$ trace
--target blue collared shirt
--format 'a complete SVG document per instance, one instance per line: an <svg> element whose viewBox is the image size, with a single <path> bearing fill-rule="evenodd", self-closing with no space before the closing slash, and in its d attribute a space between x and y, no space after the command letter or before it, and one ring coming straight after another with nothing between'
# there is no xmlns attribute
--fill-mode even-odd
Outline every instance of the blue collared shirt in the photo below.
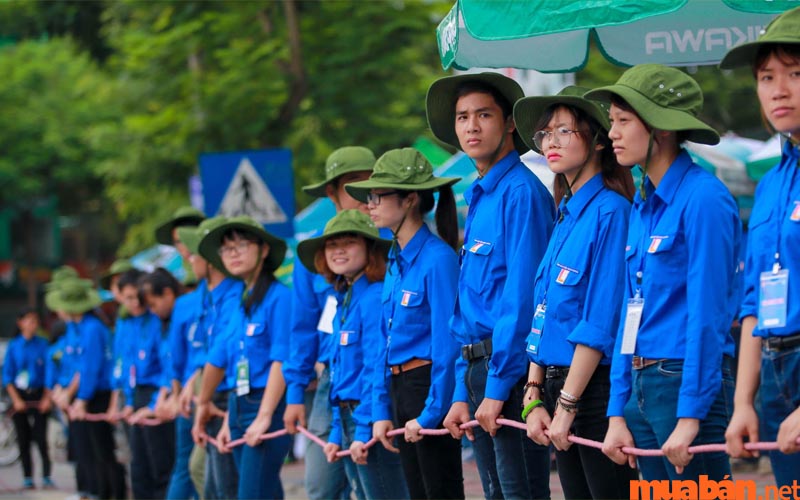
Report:
<svg viewBox="0 0 800 500"><path fill-rule="evenodd" d="M353 418L356 424L354 440L365 442L370 441L372 417L371 410L372 387L376 371L385 372L384 359L377 357L383 337L380 332L381 316L375 312L380 310L383 282L368 283L366 275L362 275L352 286L349 298L347 292L337 293L338 307L333 323L334 329L334 351L331 362L331 382L330 397L333 413L332 427L328 441L341 445L342 437L342 428L338 402L343 401L356 401L360 402L353 412Z"/></svg>
<svg viewBox="0 0 800 500"><path fill-rule="evenodd" d="M30 339L26 339L19 334L9 342L6 353L2 371L3 385L13 384L17 389L26 390L39 389L45 387L45 365L49 343L43 338L35 335Z"/></svg>
<svg viewBox="0 0 800 500"><path fill-rule="evenodd" d="M244 283L238 279L227 277L216 287L210 293L210 299L207 311L203 319L201 329L205 338L205 347L203 351L195 350L196 357L189 361L196 369L201 369L207 361L208 354L219 340L225 342L229 334L229 323L241 307L242 296L244 289ZM220 392L230 390L233 386L228 385L228 379L224 377L215 391Z"/></svg>
<svg viewBox="0 0 800 500"><path fill-rule="evenodd" d="M800 147L787 140L783 148L781 161L762 178L757 187L755 201L750 218L744 281L744 296L739 317L758 316L760 281L760 273L772 270L776 251L780 256L779 261L782 269L789 269L786 327L761 330L757 325L752 334L761 337L776 337L792 335L800 332L800 174L798 164L800 157Z"/></svg>
<svg viewBox="0 0 800 500"><path fill-rule="evenodd" d="M112 368L111 335L107 327L94 314L86 313L76 326L78 339L76 353L76 370L80 377L79 387L77 393L77 399L85 401L91 400L97 391L107 390L111 389L110 377Z"/></svg>
<svg viewBox="0 0 800 500"><path fill-rule="evenodd" d="M49 346L45 362L45 387L52 390L58 382L61 376L61 372L64 367L64 361L66 341L66 330L54 343Z"/></svg>
<svg viewBox="0 0 800 500"><path fill-rule="evenodd" d="M127 395L129 404L133 402L133 388L141 386L163 387L168 376L169 359L166 359L169 350L161 348L168 344L161 319L150 311L145 314L125 320L127 333L133 339L130 344L127 355L128 363L123 362L123 368L127 365L129 378ZM148 407L154 408L158 393L154 393Z"/></svg>
<svg viewBox="0 0 800 500"><path fill-rule="evenodd" d="M454 389L454 362L459 352L459 346L448 332L448 323L454 310L458 273L457 255L449 246L431 232L424 223L401 251L394 247L390 252L382 294L382 331L385 337L379 359L385 360L384 367L403 364L415 358L432 361L431 384L424 408L417 418L419 424L426 428L436 428L449 409ZM376 378L373 393L373 420L389 419L389 372L385 369L375 373Z"/></svg>
<svg viewBox="0 0 800 500"><path fill-rule="evenodd" d="M186 384L189 378L194 374L196 367L190 360L195 360L199 356L204 357L205 345L205 334L202 330L201 323L206 313L206 303L210 302L210 298L206 280L201 280L193 291L178 297L175 302L167 335L171 362L166 368L165 380L169 382L175 380L182 386Z"/></svg>
<svg viewBox="0 0 800 500"><path fill-rule="evenodd" d="M470 209L467 216L456 307L450 329L460 345L476 343L491 337L493 347L484 397L505 401L512 387L527 372L527 359L523 345L529 332L535 306L531 281L545 252L553 225L555 206L552 197L538 178L521 162L518 153L512 151L492 167L484 177L476 180L464 194ZM468 363L459 357L456 364L456 386L454 401L468 402L464 377Z"/></svg>
<svg viewBox="0 0 800 500"><path fill-rule="evenodd" d="M677 418L704 418L721 386L722 355L733 355L734 345L730 332L735 298L735 279L741 235L741 225L735 200L721 181L692 162L687 152L683 149L664 175L657 189L646 179L646 202L637 193L631 213L626 251L626 283L621 311L624 318L628 302L639 289L644 305L634 353L645 358L684 360L681 387L678 397ZM610 399L607 416L621 416L631 393L632 355L620 355L624 326L621 320L612 362ZM641 285L636 275L641 272Z"/></svg>
<svg viewBox="0 0 800 500"><path fill-rule="evenodd" d="M218 339L209 352L208 363L226 371L227 387L236 387L236 364L242 360L247 359L249 370L249 390L261 389L267 386L269 372L273 362L284 362L288 356L290 323L289 315L285 313L291 309L291 293L287 287L276 280L270 286L261 302L253 306L249 315L245 311L242 304L235 310L223 338Z"/></svg>
<svg viewBox="0 0 800 500"><path fill-rule="evenodd" d="M77 326L73 321L66 321L65 324L66 329L64 334L63 353L55 380L55 384L65 388L70 384L77 370L78 358L79 336Z"/></svg>
<svg viewBox="0 0 800 500"><path fill-rule="evenodd" d="M296 258L293 273L292 303L291 308L292 313L289 360L282 367L287 386L287 404L302 404L304 400L304 390L316 376L314 366L317 361L329 365L333 349L333 334L318 329L319 320L329 296L334 298L336 294L333 288L322 276L307 269L300 260Z"/></svg>
<svg viewBox="0 0 800 500"><path fill-rule="evenodd" d="M600 364L610 364L619 320L619 309L608 305L621 303L624 284L624 253L631 204L623 196L604 186L602 175L598 173L584 184L568 202L564 198L559 207L559 218L537 273L535 284L535 304L545 304L546 308L544 326L537 354L527 352L531 361L543 366L571 366L575 345L580 344L604 353Z"/></svg>

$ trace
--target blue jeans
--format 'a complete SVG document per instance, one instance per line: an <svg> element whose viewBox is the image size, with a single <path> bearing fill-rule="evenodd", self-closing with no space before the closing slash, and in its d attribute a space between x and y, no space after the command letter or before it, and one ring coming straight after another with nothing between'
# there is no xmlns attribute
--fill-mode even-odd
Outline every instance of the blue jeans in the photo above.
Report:
<svg viewBox="0 0 800 500"><path fill-rule="evenodd" d="M232 453L221 454L214 445L209 443L206 447L207 455L205 478L204 495L204 500L218 500L235 498L238 491L238 482L239 474ZM222 391L214 394L212 401L219 409L225 411L228 407L227 399L229 391ZM215 438L222 426L223 418L213 418L206 426L206 432L210 436Z"/></svg>
<svg viewBox="0 0 800 500"><path fill-rule="evenodd" d="M344 464L346 472L353 490L360 494L359 499L408 499L409 495L402 469L399 455L388 451L382 445L378 444L369 449L367 460L367 465L357 465L349 456L341 459ZM342 449L347 451L354 440L356 425L350 408L341 408L340 413L342 424Z"/></svg>
<svg viewBox="0 0 800 500"><path fill-rule="evenodd" d="M475 439L473 443L476 461L484 493L486 499L546 499L550 497L549 481L550 477L550 459L549 448L535 444L522 430L511 427L502 426L493 438L479 427L474 428ZM484 398L488 369L489 358L475 359L469 363L465 376L465 383L468 390L471 418ZM522 378L513 388L501 412L506 418L521 421L521 407L525 378Z"/></svg>
<svg viewBox="0 0 800 500"><path fill-rule="evenodd" d="M191 434L192 419L178 416L175 422L175 432L176 452L175 463L170 480L166 497L169 500L183 500L191 498L197 498L197 494L193 485L189 472L189 457L194 445Z"/></svg>
<svg viewBox="0 0 800 500"><path fill-rule="evenodd" d="M665 360L642 369L632 371L632 394L624 410L626 423L634 438L636 447L644 449L660 449L668 439L677 424L677 405L683 370L683 360ZM698 480L700 475L707 475L709 479L720 481L731 472L728 456L723 452L696 454L682 474L677 474L673 465L665 457L638 457L638 464L644 480ZM692 445L725 443L724 434L731 417L733 405L734 383L730 367L731 359L725 356L722 368L722 381L720 389L705 419L701 420L699 432Z"/></svg>
<svg viewBox="0 0 800 500"><path fill-rule="evenodd" d="M762 350L761 377L759 396L761 402L760 429L760 441L775 441L780 424L787 416L800 406L800 346L778 352L774 351ZM770 451L769 455L774 475L778 486L791 485L793 480L797 479L800 474L800 453L786 455L778 451Z"/></svg>
<svg viewBox="0 0 800 500"><path fill-rule="evenodd" d="M350 498L350 490L343 460L332 463L328 462L321 447L314 443L309 441L304 458L305 464L305 472L304 483L307 497L311 500L342 500ZM329 400L330 390L330 368L325 368L319 378L313 401L311 410L308 414L308 430L325 441L327 441L331 429L332 413ZM356 492L357 499L364 496Z"/></svg>
<svg viewBox="0 0 800 500"><path fill-rule="evenodd" d="M288 434L264 441L254 447L244 444L233 448L233 454L239 473L239 486L237 499L283 499L284 495L280 475L280 471L291 445L291 438ZM229 423L232 441L241 438L257 415L265 389L256 389L243 396L237 396L232 391L229 402ZM285 400L282 400L275 409L268 432L273 432L283 428L283 414L285 410Z"/></svg>

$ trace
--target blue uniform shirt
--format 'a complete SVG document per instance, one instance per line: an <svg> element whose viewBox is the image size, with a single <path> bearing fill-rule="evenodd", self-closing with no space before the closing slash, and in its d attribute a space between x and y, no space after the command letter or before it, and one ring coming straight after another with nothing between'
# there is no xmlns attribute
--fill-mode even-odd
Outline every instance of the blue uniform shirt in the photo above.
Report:
<svg viewBox="0 0 800 500"><path fill-rule="evenodd" d="M682 150L665 174L657 188L646 178L646 202L637 193L631 213L626 251L626 283L621 311L624 318L628 301L640 289L644 305L634 353L645 358L684 359L681 387L676 418L704 419L721 386L722 355L733 355L734 345L730 332L733 310L730 303L735 299L735 277L741 234L741 226L735 201L725 186L714 176L693 163L688 153ZM621 416L631 393L632 355L620 355L624 326L621 320L612 362L611 387L608 416ZM641 284L636 276L641 272Z"/></svg>
<svg viewBox="0 0 800 500"><path fill-rule="evenodd" d="M564 217L556 224L546 252L538 270L535 283L535 304L545 303L546 309L544 326L537 354L527 351L531 361L543 366L571 366L575 345L580 344L604 353L600 364L610 364L619 320L619 309L608 305L621 303L624 284L624 252L631 204L622 196L604 186L602 176L598 173L583 185L567 203L565 199L560 202L559 213Z"/></svg>
<svg viewBox="0 0 800 500"><path fill-rule="evenodd" d="M321 275L311 272L296 258L293 273L292 303L291 308L292 313L289 358L282 368L287 386L287 404L301 404L305 401L303 394L307 386L316 376L314 369L315 362L329 364L333 349L333 338L331 332L325 332L317 328L319 320L329 296L337 295L332 287Z"/></svg>
<svg viewBox="0 0 800 500"><path fill-rule="evenodd" d="M244 289L244 283L238 279L227 277L216 287L210 293L210 302L206 313L203 319L201 328L205 336L205 351L194 350L195 358L189 362L197 369L202 368L207 361L208 354L219 340L225 342L229 334L229 324L241 306L241 300ZM215 391L220 392L229 390L233 387L228 384L228 380L224 377Z"/></svg>
<svg viewBox="0 0 800 500"><path fill-rule="evenodd" d="M164 383L164 378L167 371L167 362L164 358L166 353L162 348L166 341L161 319L153 313L148 312L140 316L127 319L129 331L128 332L132 337L127 365L129 370L129 382L128 386L132 389L141 386L162 387ZM153 410L157 397L157 393L154 393L148 406ZM131 390L128 402L133 403Z"/></svg>
<svg viewBox="0 0 800 500"><path fill-rule="evenodd" d="M76 370L80 377L79 387L77 393L77 399L85 401L91 400L97 391L111 390L112 355L111 350L111 334L107 327L93 314L85 314L81 320L76 326L78 334L78 346L76 352Z"/></svg>
<svg viewBox="0 0 800 500"><path fill-rule="evenodd" d="M316 362L330 364L335 343L332 334L318 329L319 321L329 297L335 297L336 293L331 285L320 275L308 269L296 258L293 273L292 304L292 319L289 358L283 366L283 372L287 385L286 404L304 404L304 390L316 376L314 366ZM380 228L380 237L391 240L391 231L385 228ZM322 231L317 231L313 236L321 236Z"/></svg>
<svg viewBox="0 0 800 500"><path fill-rule="evenodd" d="M52 344L48 347L45 363L45 387L52 390L58 382L60 375L60 373L64 365L63 362L65 354L66 335L62 335Z"/></svg>
<svg viewBox="0 0 800 500"><path fill-rule="evenodd" d="M382 330L387 339L382 344L381 359L385 360L384 366L401 365L415 358L432 361L431 384L425 406L417 420L422 427L431 428L437 427L451 405L454 386L454 362L459 352L459 346L448 332L448 324L454 309L458 276L457 254L424 224L402 250L391 249L382 294ZM389 419L388 393L389 379L385 368L376 374L375 387L373 393L373 420Z"/></svg>
<svg viewBox="0 0 800 500"><path fill-rule="evenodd" d="M288 356L289 344L290 318L286 311L290 311L291 301L291 293L287 287L276 280L270 286L261 302L253 306L249 315L245 311L243 306L238 307L232 317L223 338L214 344L208 355L208 363L226 371L227 385L232 388L236 387L236 364L246 358L249 368L249 382L250 390L266 388L272 362L284 362Z"/></svg>
<svg viewBox="0 0 800 500"><path fill-rule="evenodd" d="M757 187L754 206L750 218L744 281L744 297L740 313L741 318L748 316L758 316L760 273L771 271L775 260L775 253L779 252L781 268L789 270L786 327L761 330L757 325L752 334L761 337L776 337L793 335L800 332L800 176L798 164L800 157L800 148L787 140L783 148L781 161L762 178Z"/></svg>
<svg viewBox="0 0 800 500"><path fill-rule="evenodd" d="M176 299L171 318L168 335L168 342L171 362L167 368L166 380L171 382L173 380L177 381L181 386L185 385L197 368L189 362L200 356L193 351L205 351L205 336L201 324L206 310L204 306L210 299L206 280L201 280L195 290L181 296Z"/></svg>
<svg viewBox="0 0 800 500"><path fill-rule="evenodd" d="M66 329L62 338L64 339L63 348L63 355L57 373L55 380L55 385L67 388L76 374L78 361L79 336L77 326L73 321L65 321Z"/></svg>
<svg viewBox="0 0 800 500"><path fill-rule="evenodd" d="M380 310L383 282L369 283L363 274L352 286L352 291L348 299L347 293L338 293L338 308L333 322L334 330L334 351L331 363L331 382L330 399L332 403L333 417L332 427L328 441L341 445L342 437L342 428L339 410L337 403L341 401L360 401L353 413L353 418L356 424L355 440L366 442L372 437L371 428L372 415L371 409L372 388L376 370L380 373L382 381L385 370L385 360L377 357L383 337L380 332L381 316L375 313Z"/></svg>
<svg viewBox="0 0 800 500"><path fill-rule="evenodd" d="M512 151L490 169L484 177L476 180L464 194L470 209L467 216L456 307L451 323L451 329L458 343L463 345L476 343L491 337L493 346L484 397L506 401L512 387L527 371L527 361L523 344L529 332L535 306L531 282L547 246L555 214L555 207L552 197L538 178L521 162L517 153ZM459 357L456 366L456 386L454 401L468 402L467 389L464 380L467 362Z"/></svg>
<svg viewBox="0 0 800 500"><path fill-rule="evenodd" d="M9 342L6 353L2 371L3 379L3 385L13 384L17 389L26 390L39 389L45 387L45 365L49 344L44 338L34 335L29 341L19 334Z"/></svg>

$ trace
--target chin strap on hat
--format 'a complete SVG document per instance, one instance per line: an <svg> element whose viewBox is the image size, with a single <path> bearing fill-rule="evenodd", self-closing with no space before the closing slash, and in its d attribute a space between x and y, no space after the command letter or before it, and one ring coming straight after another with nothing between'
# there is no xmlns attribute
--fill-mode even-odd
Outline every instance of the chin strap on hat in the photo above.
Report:
<svg viewBox="0 0 800 500"><path fill-rule="evenodd" d="M413 207L409 207L405 212L396 230L392 230L392 243L389 251L389 255L397 255L400 250L399 248L398 235L403 225L407 218L409 210ZM388 269L389 274L392 274L390 265Z"/></svg>
<svg viewBox="0 0 800 500"><path fill-rule="evenodd" d="M565 190L565 194L564 196L567 203L573 195L572 189L586 167L595 153L594 149L597 144L598 137L600 132L598 130L592 139L592 140L589 146L586 157L580 166L575 176L572 181L568 183L565 175L562 176L562 180Z"/></svg>
<svg viewBox="0 0 800 500"><path fill-rule="evenodd" d="M645 184L647 172L647 168L650 160L651 159L652 149L654 141L655 129L650 130L647 152L645 160L644 165L641 166L642 172L642 180L640 186L640 194L643 201L646 200L646 191Z"/></svg>

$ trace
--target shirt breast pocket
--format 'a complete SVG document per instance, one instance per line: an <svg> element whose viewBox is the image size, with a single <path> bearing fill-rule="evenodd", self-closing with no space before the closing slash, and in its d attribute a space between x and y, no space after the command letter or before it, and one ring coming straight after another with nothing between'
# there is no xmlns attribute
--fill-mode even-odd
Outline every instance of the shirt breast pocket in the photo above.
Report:
<svg viewBox="0 0 800 500"><path fill-rule="evenodd" d="M359 343L361 336L360 331L356 330L340 330L338 342L340 346L345 347L351 347L351 348Z"/></svg>
<svg viewBox="0 0 800 500"><path fill-rule="evenodd" d="M400 324L409 325L424 324L427 320L428 314L425 307L425 289L421 288L416 290L402 289L398 298L399 302L396 308L396 320L399 320Z"/></svg>
<svg viewBox="0 0 800 500"><path fill-rule="evenodd" d="M269 352L270 342L267 325L264 323L249 323L246 327L244 344L246 356L251 359L268 359L267 353Z"/></svg>
<svg viewBox="0 0 800 500"><path fill-rule="evenodd" d="M677 230L650 236L649 246L645 250L647 257L645 272L654 283L672 287L681 282L685 282L688 256L683 234Z"/></svg>
<svg viewBox="0 0 800 500"><path fill-rule="evenodd" d="M585 278L588 268L588 255L573 255L566 259L559 259L551 270L552 279L547 298L549 303L556 307L548 307L552 312L554 318L559 318L576 315L580 316L583 306L583 298L585 294L585 284L589 279Z"/></svg>
<svg viewBox="0 0 800 500"><path fill-rule="evenodd" d="M464 270L467 274L466 284L472 289L481 294L490 289L495 280L492 277L492 255L495 245L487 241L478 239L474 239L469 243L465 242L464 246L465 256L465 261L468 269Z"/></svg>

